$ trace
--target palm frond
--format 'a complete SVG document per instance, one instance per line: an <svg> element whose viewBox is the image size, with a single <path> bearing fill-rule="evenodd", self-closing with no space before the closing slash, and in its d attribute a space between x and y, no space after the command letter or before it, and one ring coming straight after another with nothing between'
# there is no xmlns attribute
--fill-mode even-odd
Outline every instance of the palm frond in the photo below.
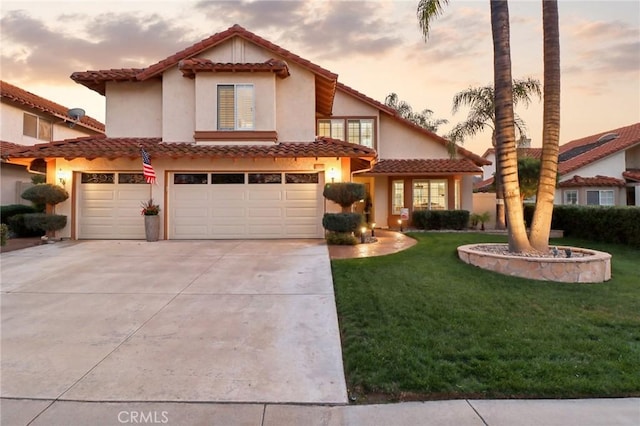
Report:
<svg viewBox="0 0 640 426"><path fill-rule="evenodd" d="M416 12L420 28L425 41L427 41L431 30L431 22L438 17L444 12L444 6L448 4L448 0L420 0Z"/></svg>

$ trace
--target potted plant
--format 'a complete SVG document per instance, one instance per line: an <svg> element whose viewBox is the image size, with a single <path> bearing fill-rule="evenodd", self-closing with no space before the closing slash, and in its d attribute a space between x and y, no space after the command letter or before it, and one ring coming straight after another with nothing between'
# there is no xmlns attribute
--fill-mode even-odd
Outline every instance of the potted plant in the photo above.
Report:
<svg viewBox="0 0 640 426"><path fill-rule="evenodd" d="M154 204L153 199L150 198L149 200L141 203L142 207L141 213L144 217L145 223L145 229L146 241L151 242L158 241L159 237L160 223L159 219L160 205Z"/></svg>

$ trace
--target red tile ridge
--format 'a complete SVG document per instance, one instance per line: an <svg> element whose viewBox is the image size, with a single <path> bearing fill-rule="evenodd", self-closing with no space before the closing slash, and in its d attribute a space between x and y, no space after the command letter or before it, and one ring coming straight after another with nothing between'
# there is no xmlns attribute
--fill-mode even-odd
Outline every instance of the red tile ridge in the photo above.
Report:
<svg viewBox="0 0 640 426"><path fill-rule="evenodd" d="M571 178L571 179L563 181L558 184L559 187L583 187L606 186L612 186L625 187L625 181L614 177L607 176L597 175L593 177L583 177L576 175Z"/></svg>
<svg viewBox="0 0 640 426"><path fill-rule="evenodd" d="M215 34L182 50L146 68L137 75L137 78L142 81L160 74L169 68L175 65L181 60L195 56L216 45L235 36L239 36L279 55L329 80L337 80L337 75L257 35L247 30L239 25L236 24L226 30Z"/></svg>

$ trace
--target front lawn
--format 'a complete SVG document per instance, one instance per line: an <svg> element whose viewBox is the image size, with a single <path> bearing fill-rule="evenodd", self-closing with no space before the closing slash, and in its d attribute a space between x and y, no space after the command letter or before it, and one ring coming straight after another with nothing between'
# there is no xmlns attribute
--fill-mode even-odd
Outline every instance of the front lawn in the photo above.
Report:
<svg viewBox="0 0 640 426"><path fill-rule="evenodd" d="M455 233L414 233L419 244L403 252L383 257L332 261L332 265L347 381L350 392L357 396L359 401L454 398L527 398L640 396L640 251L621 246L562 239L555 243L586 247L606 251L613 255L611 281L599 284L569 284L542 282L503 276L462 263L457 257L456 246L478 242L506 242L504 237L485 234Z"/></svg>

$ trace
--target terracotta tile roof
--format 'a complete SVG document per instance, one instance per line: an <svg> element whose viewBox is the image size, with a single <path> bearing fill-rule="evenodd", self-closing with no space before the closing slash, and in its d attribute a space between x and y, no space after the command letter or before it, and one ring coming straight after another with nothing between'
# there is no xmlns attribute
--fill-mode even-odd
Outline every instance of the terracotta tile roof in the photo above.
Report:
<svg viewBox="0 0 640 426"><path fill-rule="evenodd" d="M493 176L485 180L479 181L474 183L473 188L474 192L486 192L495 191L495 188L493 187L494 183L494 178Z"/></svg>
<svg viewBox="0 0 640 426"><path fill-rule="evenodd" d="M381 160L368 172L362 175L374 175L378 174L393 175L404 175L447 174L453 173L470 174L478 174L482 173L482 169L468 159L388 159Z"/></svg>
<svg viewBox="0 0 640 426"><path fill-rule="evenodd" d="M428 136L432 139L446 147L449 145L449 141L446 139L428 130L423 128L408 120L400 116L397 111L390 107L365 95L362 93L342 83L338 82L336 87L340 90L351 95L387 114L395 120L420 132ZM458 154L469 159L479 166L492 164L491 162L480 156L470 151L458 146L457 151Z"/></svg>
<svg viewBox="0 0 640 426"><path fill-rule="evenodd" d="M69 108L34 94L4 81L0 81L0 97L4 100L8 100L19 105L46 113L62 119L69 119L68 114ZM89 116L85 116L80 119L76 125L104 134L105 128L104 124Z"/></svg>
<svg viewBox="0 0 640 426"><path fill-rule="evenodd" d="M569 173L586 165L618 152L625 150L635 145L640 144L640 122L635 124L607 131L575 140L561 146L559 160L559 171L561 175ZM618 136L616 138L610 139L606 136L610 134Z"/></svg>
<svg viewBox="0 0 640 426"><path fill-rule="evenodd" d="M73 80L104 95L106 81L142 81L152 78L161 78L163 72L176 65L181 61L195 57L201 53L233 37L238 36L254 43L272 52L290 62L295 63L315 74L316 96L316 108L318 112L327 115L331 115L337 80L337 75L303 58L264 39L238 25L235 25L224 31L213 35L148 67L134 71L129 69L93 71L74 73L70 76ZM135 74L135 79L131 78L131 74Z"/></svg>
<svg viewBox="0 0 640 426"><path fill-rule="evenodd" d="M70 78L76 82L85 86L92 90L93 90L104 96L105 92L106 82L114 82L137 81L137 75L145 69L139 68L131 68L129 69L121 69L99 70L79 72L75 72L71 74Z"/></svg>
<svg viewBox="0 0 640 426"><path fill-rule="evenodd" d="M621 187L625 186L624 180L619 179L612 177L598 175L594 177L587 177L575 176L568 180L560 182L558 186L563 188L572 187L592 187L601 186L605 187L616 186Z"/></svg>
<svg viewBox="0 0 640 426"><path fill-rule="evenodd" d="M141 145L154 158L294 158L329 157L374 158L377 153L373 150L360 145L352 144L329 138L320 138L312 142L292 142L269 145L200 145L186 142L182 143L163 143L160 138L110 138L97 136L72 139L40 144L10 153L7 158L64 158L68 160L79 158L93 159L98 158L114 159L119 158L135 158L140 156L140 149Z"/></svg>
<svg viewBox="0 0 640 426"><path fill-rule="evenodd" d="M12 142L4 141L0 141L0 155L3 157L12 153L15 152L19 151L25 148L27 148L27 146L18 144Z"/></svg>
<svg viewBox="0 0 640 426"><path fill-rule="evenodd" d="M182 60L178 63L178 67L182 72L184 76L193 78L197 72L274 72L279 78L285 78L290 76L289 68L285 61L273 59L273 58L261 63L216 63L208 59L200 58L190 58Z"/></svg>
<svg viewBox="0 0 640 426"><path fill-rule="evenodd" d="M624 172L623 172L622 176L627 179L633 181L640 181L640 169L629 169Z"/></svg>

